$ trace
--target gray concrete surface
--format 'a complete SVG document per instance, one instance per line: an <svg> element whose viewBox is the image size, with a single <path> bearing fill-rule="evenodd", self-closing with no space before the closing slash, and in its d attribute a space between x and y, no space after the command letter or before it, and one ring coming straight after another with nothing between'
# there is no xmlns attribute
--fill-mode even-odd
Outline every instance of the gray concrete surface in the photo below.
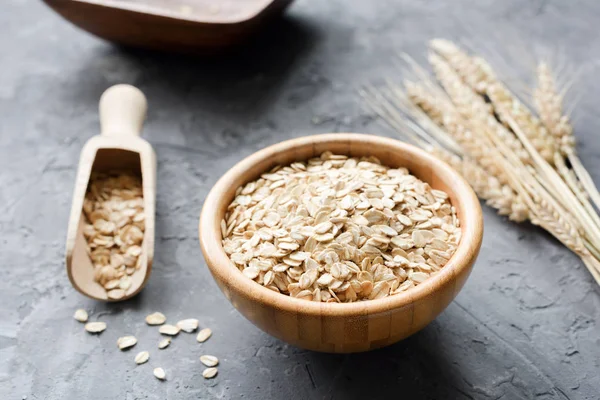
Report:
<svg viewBox="0 0 600 400"><path fill-rule="evenodd" d="M575 65L592 62L600 56L598 33L600 4L594 0L564 1L442 1L298 0L284 19L262 37L262 42L248 47L235 56L219 60L195 59L119 49L73 28L36 0L5 0L0 17L0 399L383 399L600 399L600 291L576 257L539 229L526 225L516 226L485 209L486 236L478 263L464 290L438 319L421 332L395 346L357 356L317 354L288 346L264 334L239 315L222 295L208 273L197 242L197 218L209 188L234 163L262 147L284 139L323 132L353 131L395 136L361 108L355 89L361 84L399 75L391 56L399 49L422 57L424 41L435 36L466 37L481 44L492 38L503 45L522 45L522 39L547 53L558 48ZM150 110L144 133L159 155L155 270L147 288L135 299L115 306L94 302L73 291L66 277L63 258L64 238L79 151L86 140L98 132L97 100L107 86L123 82L137 85L148 95ZM582 158L596 180L600 182L600 124L596 116L599 84L593 72L575 86L583 94L575 116ZM172 320L193 316L214 330L214 338L199 346L192 335L181 334L166 351L155 350L159 334L142 323L145 315L159 309ZM71 316L77 307L84 307L110 326L101 336L89 336ZM198 358L204 352L221 358L218 378L204 381ZM119 353L114 340L123 334L135 334L140 342L133 351ZM150 348L150 363L137 367L132 363L135 352ZM169 380L160 383L151 375L154 365L166 369ZM512 61L531 67L525 55Z"/></svg>

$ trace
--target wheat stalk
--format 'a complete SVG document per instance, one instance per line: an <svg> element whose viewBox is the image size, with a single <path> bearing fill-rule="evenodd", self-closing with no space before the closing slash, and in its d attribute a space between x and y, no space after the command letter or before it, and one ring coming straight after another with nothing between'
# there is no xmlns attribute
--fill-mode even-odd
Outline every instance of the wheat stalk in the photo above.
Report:
<svg viewBox="0 0 600 400"><path fill-rule="evenodd" d="M600 219L587 199L586 193L591 177L579 173L578 159L569 159L576 154L568 145L572 140L572 131L561 111L562 97L557 95L553 81L548 81L548 74L543 76L544 84L540 86L537 102L547 99L545 103L540 103L547 114L537 118L496 76L490 65L483 59L468 55L451 42L437 39L430 43L434 52L428 56L439 85L429 79L422 68L410 59L404 57L422 82L406 82L404 91L389 81L386 91L372 88L362 93L368 106L393 128L416 144L430 151L459 171L473 187L477 194L499 213L519 222L526 220L545 229L579 256L596 281L600 286ZM549 98L547 93L554 93L555 97ZM565 163L567 157L573 169Z"/></svg>
<svg viewBox="0 0 600 400"><path fill-rule="evenodd" d="M544 198L552 199L521 160L531 163L531 158L520 141L490 116L492 111L484 101L466 85L448 63L432 54L430 60L442 85L447 91L457 107L463 110L464 119L451 112L448 102L437 100L431 100L433 95L427 94L423 88L417 91L419 95L415 102L427 113L436 108L431 119L441 121L447 132L464 148L466 153L476 160L484 169L502 180L506 182L506 171L511 169L511 165L506 165L507 161L513 165L519 165L524 172L519 175L523 187L542 193ZM488 137L481 135L473 135L471 131L488 132ZM469 121L474 127L470 130L465 127L465 121ZM410 93L415 84L407 86L407 92L411 98ZM520 153L522 157L515 157L514 151ZM500 150L504 149L504 155Z"/></svg>
<svg viewBox="0 0 600 400"><path fill-rule="evenodd" d="M435 39L430 42L430 47L446 61L447 67L455 71L467 85L477 93L487 95L491 101L491 105L487 107L490 112L496 112L501 121L505 122L505 116L509 115L522 126L524 131L536 149L548 162L553 162L554 142L540 122L529 111L508 89L496 76L491 66L484 59L477 57L471 57L451 42L441 39ZM440 65L440 60L434 60L434 64Z"/></svg>
<svg viewBox="0 0 600 400"><path fill-rule="evenodd" d="M600 265L585 247L578 231L568 212L560 207L548 194L538 187L538 192L531 189L530 185L522 181L514 171L507 169L512 183L521 194L515 193L509 185L501 185L497 179L467 157L461 158L442 148L435 148L430 143L423 147L428 150L458 170L473 187L479 197L485 200L488 205L498 210L499 215L508 215L509 219L519 222L529 219L532 223L540 226L545 229L582 258L586 267L600 286ZM377 104L374 99L389 101L383 96L370 97L366 96L367 104L373 109L381 109L381 104ZM413 128L413 124L406 124L399 132L413 139L416 135L408 132ZM389 119L383 119L393 127L399 128L407 119L397 119L393 122ZM505 166L507 165L506 160L502 160Z"/></svg>
<svg viewBox="0 0 600 400"><path fill-rule="evenodd" d="M494 79L494 74L483 59L470 56L449 40L441 39L432 39L429 44L431 49L444 58L460 76L463 81L465 82L479 94L485 94L489 82Z"/></svg>
<svg viewBox="0 0 600 400"><path fill-rule="evenodd" d="M370 87L359 91L367 106L392 128L401 134L404 138L436 155L462 173L465 178L474 189L480 198L484 199L489 206L498 210L498 214L507 216L512 220L519 222L527 219L527 208L514 192L507 185L503 185L495 176L489 173L468 157L461 157L443 147L439 147L441 143L433 139L433 135L424 138L421 127L410 121L407 115L417 118L426 129L433 129L438 132L437 137L441 134L450 136L437 125L427 124L422 117L427 115L425 111L421 115L418 109L401 107L396 112L391 114L386 111L395 105L402 104L402 99L398 99L394 102L380 90ZM435 103L425 97L427 104L424 108L431 111L431 104Z"/></svg>
<svg viewBox="0 0 600 400"><path fill-rule="evenodd" d="M600 208L600 194L597 188L586 169L583 166L576 152L574 132L568 116L563 113L563 95L558 92L555 79L550 69L546 63L542 62L538 65L537 72L537 86L534 91L533 97L536 108L541 120L551 134L555 137L563 156L567 158L573 169L575 177L566 178L574 184L581 185L583 189L592 200L597 207ZM563 157L561 164L564 172L568 169L565 164Z"/></svg>
<svg viewBox="0 0 600 400"><path fill-rule="evenodd" d="M481 167L493 176L497 177L502 184L506 181L503 170L498 167L498 163L494 156L487 151L490 147L489 143L485 142L485 138L481 138L471 132L454 106L450 101L445 101L435 94L426 90L425 88L411 82L406 82L405 85L407 94L409 99L426 114L426 116L443 128L443 134L451 136L453 140L461 146L464 154L478 162ZM405 111L414 115L419 111L408 107ZM420 94L416 97L411 94L415 92Z"/></svg>
<svg viewBox="0 0 600 400"><path fill-rule="evenodd" d="M429 55L429 61L440 84L448 94L460 114L467 120L475 117L487 127L494 130L496 135L507 144L515 155L525 162L530 163L530 156L516 137L496 121L493 115L493 110L490 104L486 103L484 99L475 92L466 84L462 80L458 73L452 68L450 64L440 57L433 53Z"/></svg>
<svg viewBox="0 0 600 400"><path fill-rule="evenodd" d="M497 155L489 151L491 144L484 139L472 134L458 113L449 99L441 97L438 91L428 90L427 86L423 86L412 82L405 82L407 98L418 108L412 108L405 102L399 101L395 102L404 112L420 120L422 125L432 126L424 121L420 111L433 123L442 128L442 134L448 135L462 147L464 153L462 158L447 151L433 148L432 152L461 172L474 189L480 198L486 200L486 204L498 210L498 214L507 216L512 220L520 222L527 219L527 208L509 186L501 182L506 180L504 169L500 168L501 161L497 160ZM398 91L394 92L398 97Z"/></svg>
<svg viewBox="0 0 600 400"><path fill-rule="evenodd" d="M535 149L547 163L553 163L556 148L554 138L550 136L546 129L536 117L509 91L507 87L495 80L489 84L485 93L490 99L494 109L500 120L509 128L508 118L514 120L521 128Z"/></svg>
<svg viewBox="0 0 600 400"><path fill-rule="evenodd" d="M557 171L562 177L596 225L600 225L600 219L585 197L590 196L598 208L600 205L600 195L589 175L575 154L573 131L567 116L562 115L562 96L556 90L555 82L547 65L542 63L538 69L538 86L534 94L534 100L537 105L542 123L497 78L490 65L483 58L469 56L453 43L442 39L435 39L430 42L430 47L444 58L462 79L476 92L487 95L493 104L493 110L505 123L509 116L519 125L537 151L549 164L553 164ZM563 159L558 159L555 155L558 149L571 158L574 171L579 173L577 178L566 165ZM552 174L550 180L557 179Z"/></svg>
<svg viewBox="0 0 600 400"><path fill-rule="evenodd" d="M479 166L476 162L468 158L462 158L440 149L432 149L432 153L447 163L460 173L474 189L480 199L485 200L487 205L497 210L499 215L508 216L509 219L516 222L521 222L526 221L529 217L529 209L512 189L507 185L502 185L498 179Z"/></svg>
<svg viewBox="0 0 600 400"><path fill-rule="evenodd" d="M575 139L573 134L573 130L568 117L563 115L562 108L563 96L558 93L554 78L550 69L546 63L542 62L538 65L537 72L537 86L534 90L533 97L536 108L541 120L550 133L555 137L562 153L566 156L575 151Z"/></svg>
<svg viewBox="0 0 600 400"><path fill-rule="evenodd" d="M496 77L491 67L483 60L465 67L469 56L463 53L455 46L453 51L448 50L450 46L446 46L444 58L445 62L430 56L434 70L444 69L447 76L447 69L455 70L455 75L462 76L469 74L477 65L484 71L477 76L485 76L485 85L471 81L463 81L474 91L466 97L472 104L475 100L477 90L484 90L492 105L485 103L486 107L481 106L481 96L476 110L467 108L467 114L473 110L477 115L485 109L491 113L495 113L502 122L512 130L529 154L533 165L538 172L535 177L545 186L564 207L572 211L585 231L591 243L596 249L600 249L600 220L595 211L577 185L570 185L562 179L557 170L553 168L554 154L558 151L554 139L540 122ZM514 142L514 136L495 127L501 137L510 138L509 142L513 148L519 148ZM468 68L464 71L457 71L457 68ZM461 62L455 62L459 58Z"/></svg>

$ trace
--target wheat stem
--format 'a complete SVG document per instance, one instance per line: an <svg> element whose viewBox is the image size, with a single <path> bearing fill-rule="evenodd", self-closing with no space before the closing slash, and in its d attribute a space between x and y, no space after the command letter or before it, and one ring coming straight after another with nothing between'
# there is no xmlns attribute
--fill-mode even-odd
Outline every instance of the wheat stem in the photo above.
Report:
<svg viewBox="0 0 600 400"><path fill-rule="evenodd" d="M586 195L582 190L580 181L578 181L572 170L568 168L563 157L557 152L555 155L555 161L554 163L557 170L568 185L573 193L574 193L580 202L586 209L587 213L596 225L600 227L600 218L586 196Z"/></svg>
<svg viewBox="0 0 600 400"><path fill-rule="evenodd" d="M597 188L586 169L583 166L576 153L575 144L575 139L573 135L573 129L568 117L564 114L562 109L564 93L558 93L556 81L550 69L546 63L539 63L537 70L537 86L534 92L534 101L539 115L546 127L556 138L560 145L561 152L569 161L575 174L581 183L586 193L598 208L600 208L600 194Z"/></svg>
<svg viewBox="0 0 600 400"><path fill-rule="evenodd" d="M379 92L372 87L365 90L360 90L359 93L365 100L370 109L374 112L392 128L398 132L402 132L412 143L422 147L430 146L435 141L427 131L418 125L404 117L399 110L394 109L393 105Z"/></svg>
<svg viewBox="0 0 600 400"><path fill-rule="evenodd" d="M554 139L528 109L522 105L516 97L501 83L493 79L488 82L486 93L494 105L495 110L501 119L508 124L528 150L536 167L542 171L542 175L548 180L546 187L552 191L554 196L562 202L565 207L573 210L592 239L597 249L600 244L600 220L596 212L568 173L564 160L560 157L556 157L557 152ZM558 144L562 144L564 152L568 152L572 149L568 146L574 142L568 119L556 111L546 112L546 125L553 127L552 132ZM540 98L549 98L548 92L553 93L553 85L546 72L539 89L536 103L541 104ZM547 100L545 110L560 109L561 97L556 94L551 101ZM557 161L561 165L554 165L566 179L564 181L552 167Z"/></svg>
<svg viewBox="0 0 600 400"><path fill-rule="evenodd" d="M582 164L578 156L574 154L569 154L568 159L575 172L581 183L592 200L596 206L596 207L600 208L600 194L591 177L588 172Z"/></svg>
<svg viewBox="0 0 600 400"><path fill-rule="evenodd" d="M591 256L581 257L581 258L588 271L590 272L598 285L600 285L600 263L597 258L593 258L595 257Z"/></svg>
<svg viewBox="0 0 600 400"><path fill-rule="evenodd" d="M548 184L553 190L556 198L562 201L563 205L573 212L578 219L591 242L598 249L600 249L600 230L596 224L590 222L590 216L586 210L581 204L562 179L561 180L556 171L540 156L519 126L511 117L506 117L511 128L519 138L532 157L536 165L547 179Z"/></svg>
<svg viewBox="0 0 600 400"><path fill-rule="evenodd" d="M398 86L388 82L388 86L391 90L389 98L392 103L406 114L412 113L416 120L423 125L427 125L431 134L436 141L440 143L453 152L457 154L462 154L463 150L457 143L455 138L449 137L446 133L439 129L439 125L442 125L443 113L444 106L442 102L432 102L427 100L422 93L416 94L407 89L406 97ZM420 101L416 99L424 102L415 109L413 103ZM437 115L440 121L436 121L432 115Z"/></svg>

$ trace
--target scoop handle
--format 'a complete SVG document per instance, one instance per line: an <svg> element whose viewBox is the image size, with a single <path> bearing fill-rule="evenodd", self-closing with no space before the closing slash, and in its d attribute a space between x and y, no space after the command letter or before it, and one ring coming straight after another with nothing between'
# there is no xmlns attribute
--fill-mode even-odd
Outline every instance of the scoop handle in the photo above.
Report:
<svg viewBox="0 0 600 400"><path fill-rule="evenodd" d="M102 95L99 102L99 107L101 131L101 135L114 137L121 136L140 136L147 109L147 101L145 96L142 91L135 87L127 84L118 84L107 89Z"/></svg>

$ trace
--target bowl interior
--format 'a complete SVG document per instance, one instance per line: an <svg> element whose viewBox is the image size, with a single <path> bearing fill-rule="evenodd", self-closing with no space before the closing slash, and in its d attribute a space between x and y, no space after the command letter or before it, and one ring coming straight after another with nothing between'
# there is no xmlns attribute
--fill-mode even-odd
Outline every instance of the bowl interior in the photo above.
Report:
<svg viewBox="0 0 600 400"><path fill-rule="evenodd" d="M257 152L238 163L221 178L211 191L204 204L200 222L200 241L207 262L214 276L226 285L235 287L238 292L245 292L247 297L259 302L273 305L279 309L297 312L300 307L304 313L313 314L350 315L358 313L380 312L392 308L404 306L436 290L442 285L453 284L454 278L471 265L478 254L483 232L481 209L477 197L464 179L448 165L420 149L396 140L361 134L324 134L285 141ZM236 189L278 165L284 165L318 156L325 151L357 157L364 156L375 156L385 165L392 167L407 167L411 173L435 188L447 192L461 222L462 238L454 255L438 274L406 292L381 299L350 303L319 303L298 299L274 292L245 277L229 260L221 245L220 222L224 217L227 208L235 196Z"/></svg>

